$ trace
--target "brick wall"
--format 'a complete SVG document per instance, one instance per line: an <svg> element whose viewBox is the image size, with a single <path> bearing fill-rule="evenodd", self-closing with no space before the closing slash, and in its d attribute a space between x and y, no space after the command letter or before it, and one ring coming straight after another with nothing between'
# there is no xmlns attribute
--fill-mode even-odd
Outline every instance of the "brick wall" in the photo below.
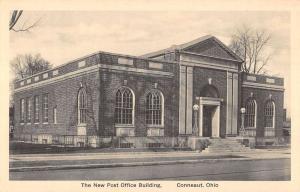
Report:
<svg viewBox="0 0 300 192"><path fill-rule="evenodd" d="M77 115L78 111L77 104L77 100L78 92L81 87L85 88L87 95L87 135L108 135L115 134L114 121L115 92L119 87L124 85L124 80L127 80L128 86L134 91L136 100L135 111L135 131L137 136L146 136L147 131L145 123L145 92L154 88L154 84L157 83L157 89L161 90L165 99L164 123L165 135L173 135L177 133L178 125L178 83L176 79L177 69L177 64L166 62L161 62L149 59L138 58L129 56L113 54L101 52L78 59L53 69L46 71L16 82L15 87L17 91L14 96L16 111L15 115L16 129L16 135L25 134L49 134L72 135L77 134ZM31 122L20 123L20 99L30 98L32 102L31 109ZM42 122L42 94L48 94L48 102L49 120L47 124ZM34 124L34 102L33 100L34 96L39 96L39 108L40 122ZM120 57L132 60L132 64L126 65L117 62ZM138 69L142 69L155 71L157 75L149 74L144 74L142 71L134 72ZM57 114L57 124L54 124L53 110L56 106ZM96 64L113 65L114 69L111 68L95 66ZM173 75L159 75L160 72L168 72ZM72 75L66 79L64 75ZM87 68L94 65L93 69ZM132 71L125 70L129 67ZM150 62L153 64L151 69ZM72 72L79 73L74 75ZM43 74L47 74L46 78ZM51 83L47 82L53 80Z"/></svg>
<svg viewBox="0 0 300 192"><path fill-rule="evenodd" d="M123 86L129 87L134 92L135 96L135 121L134 125L135 131L135 136L147 136L147 128L145 120L146 105L146 93L152 89L155 89L154 85L157 83L157 89L161 91L164 97L164 122L165 136L172 136L178 134L178 83L175 79L177 78L157 77L149 75L148 76L132 74L124 72L120 73L116 72L110 72L105 70L101 70L100 75L101 82L100 95L100 125L101 129L100 134L105 136L115 134L114 123L115 97L117 89ZM128 84L124 84L124 80L126 80Z"/></svg>
<svg viewBox="0 0 300 192"><path fill-rule="evenodd" d="M16 134L38 134L42 133L57 134L68 134L70 135L77 134L76 130L77 120L77 95L81 85L86 89L88 110L87 129L88 134L92 134L96 132L98 125L98 113L97 108L98 104L97 95L99 83L99 72L95 72L50 84L28 90L15 93L14 98L16 111L15 112ZM26 98L28 97L32 100L31 116L31 122L25 122L23 126L20 123L20 98ZM48 94L48 125L42 122L42 94ZM39 96L39 123L34 123L34 104L33 100L34 96ZM55 106L57 110L57 124L54 124L53 110Z"/></svg>
<svg viewBox="0 0 300 192"><path fill-rule="evenodd" d="M267 100L269 100L269 95L271 94L272 95L271 99L274 101L275 105L275 136L282 136L283 118L283 103L284 95L283 91L277 91L260 89L243 87L242 90L242 106L246 106L245 105L247 101L251 96L251 91L253 94L253 98L256 100L257 104L257 137L263 137L264 135L264 107Z"/></svg>

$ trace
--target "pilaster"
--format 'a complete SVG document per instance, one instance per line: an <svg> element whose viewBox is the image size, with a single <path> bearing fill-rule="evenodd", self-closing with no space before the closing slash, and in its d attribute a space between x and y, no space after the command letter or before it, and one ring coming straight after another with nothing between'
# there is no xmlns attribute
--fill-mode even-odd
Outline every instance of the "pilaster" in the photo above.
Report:
<svg viewBox="0 0 300 192"><path fill-rule="evenodd" d="M187 81L186 98L186 134L192 134L192 124L193 106L193 67L187 67Z"/></svg>
<svg viewBox="0 0 300 192"><path fill-rule="evenodd" d="M180 76L179 95L180 95L179 100L179 135L185 134L186 130L185 131L186 127L186 66L181 65L180 68Z"/></svg>

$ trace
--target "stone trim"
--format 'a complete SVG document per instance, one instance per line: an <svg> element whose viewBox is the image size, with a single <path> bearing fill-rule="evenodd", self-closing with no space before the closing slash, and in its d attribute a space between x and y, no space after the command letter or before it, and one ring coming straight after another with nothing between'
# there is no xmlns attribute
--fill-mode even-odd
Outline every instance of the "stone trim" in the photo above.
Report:
<svg viewBox="0 0 300 192"><path fill-rule="evenodd" d="M202 137L203 135L203 107L206 105L211 105L216 106L215 113L212 118L212 137L220 137L220 106L222 101L223 103L223 99L221 98L202 97L200 97L199 100L199 117L198 115L199 121L199 136Z"/></svg>
<svg viewBox="0 0 300 192"><path fill-rule="evenodd" d="M25 90L42 86L47 84L54 83L75 77L84 74L95 72L99 70L99 68L109 69L117 71L124 71L141 74L145 74L156 75L160 76L173 77L174 75L173 73L169 72L144 69L136 68L121 66L116 66L104 64L97 64L99 65L95 65L78 70L59 76L55 77L29 85L26 85L22 87L15 89L15 93Z"/></svg>
<svg viewBox="0 0 300 192"><path fill-rule="evenodd" d="M54 76L58 75L59 71L57 69L52 71L52 75Z"/></svg>
<svg viewBox="0 0 300 192"><path fill-rule="evenodd" d="M49 84L54 83L68 79L84 74L93 72L98 71L98 67L97 65L95 66L88 67L80 70L77 70L73 72L68 73L64 75L59 76L42 81L29 85L15 89L15 93L25 90L29 89L34 88L40 87Z"/></svg>
<svg viewBox="0 0 300 192"><path fill-rule="evenodd" d="M252 81L256 81L256 76L247 75L247 80Z"/></svg>
<svg viewBox="0 0 300 192"><path fill-rule="evenodd" d="M159 69L163 69L163 64L162 63L152 62L150 60L149 64L149 68Z"/></svg>
<svg viewBox="0 0 300 192"><path fill-rule="evenodd" d="M86 61L84 60L80 61L78 63L78 68L81 68L86 66Z"/></svg>
<svg viewBox="0 0 300 192"><path fill-rule="evenodd" d="M242 62L234 59L225 58L216 56L212 56L198 53L191 52L185 51L180 51L180 53L189 54L203 57L207 57L210 58L223 60L230 61L238 63L240 63Z"/></svg>
<svg viewBox="0 0 300 192"><path fill-rule="evenodd" d="M135 128L123 127L121 128L116 128L116 136L135 136Z"/></svg>
<svg viewBox="0 0 300 192"><path fill-rule="evenodd" d="M200 104L207 105L221 105L219 104L224 101L223 100L222 98L218 98L204 97L199 97L199 100Z"/></svg>
<svg viewBox="0 0 300 192"><path fill-rule="evenodd" d="M266 83L269 83L274 84L275 83L275 79L271 78L266 78Z"/></svg>
<svg viewBox="0 0 300 192"><path fill-rule="evenodd" d="M34 81L39 81L40 77L39 76L35 76L34 79Z"/></svg>
<svg viewBox="0 0 300 192"><path fill-rule="evenodd" d="M97 65L101 68L104 68L119 71L124 71L143 74L157 75L162 76L173 77L174 75L173 73L169 72L153 70L137 68L122 66L111 65L105 64L99 64Z"/></svg>
<svg viewBox="0 0 300 192"><path fill-rule="evenodd" d="M118 60L118 64L123 65L133 65L133 60L134 59L130 58L119 57Z"/></svg>
<svg viewBox="0 0 300 192"><path fill-rule="evenodd" d="M284 86L275 85L265 84L260 83L248 82L243 82L242 85L242 87L247 87L251 88L264 89L271 90L280 91L284 91Z"/></svg>
<svg viewBox="0 0 300 192"><path fill-rule="evenodd" d="M135 59L139 59L144 60L150 62L157 62L163 64L178 64L178 62L174 61L169 61L163 60L159 61L156 59L149 58L140 56L135 56L123 54L119 54L107 52L102 51L98 51L93 53L74 59L62 64L51 69L46 70L24 78L16 80L15 83L18 83L29 78L34 78L44 73L62 69L65 66L78 62L82 60L88 59L90 57L94 56L98 54L101 56L103 54L120 57L127 58L135 60ZM34 81L38 81L40 79L38 79ZM77 64L78 66L78 63Z"/></svg>
<svg viewBox="0 0 300 192"><path fill-rule="evenodd" d="M182 60L181 63L181 65L197 67L201 67L205 68L221 70L223 71L238 72L238 69L233 68L219 65L206 62L200 61L202 62L188 61Z"/></svg>
<svg viewBox="0 0 300 192"><path fill-rule="evenodd" d="M45 73L42 75L43 79L47 79L48 77L48 73Z"/></svg>

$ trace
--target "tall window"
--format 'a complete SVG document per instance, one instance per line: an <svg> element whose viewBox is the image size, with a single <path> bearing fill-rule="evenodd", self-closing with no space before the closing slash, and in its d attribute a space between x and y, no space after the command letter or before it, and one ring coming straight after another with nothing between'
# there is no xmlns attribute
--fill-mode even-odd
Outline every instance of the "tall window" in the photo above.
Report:
<svg viewBox="0 0 300 192"><path fill-rule="evenodd" d="M39 122L39 96L34 96L34 120L35 122Z"/></svg>
<svg viewBox="0 0 300 192"><path fill-rule="evenodd" d="M115 116L115 120L116 124L133 124L134 112L134 97L133 93L129 88L123 87L117 91L116 96Z"/></svg>
<svg viewBox="0 0 300 192"><path fill-rule="evenodd" d="M20 102L20 106L21 116L20 121L21 119L21 123L24 123L25 119L25 99L21 99Z"/></svg>
<svg viewBox="0 0 300 192"><path fill-rule="evenodd" d="M256 101L253 99L249 99L246 104L246 105L245 109L246 107L245 120L245 127L254 127L252 128L256 127L256 109L257 111Z"/></svg>
<svg viewBox="0 0 300 192"><path fill-rule="evenodd" d="M31 99L30 98L26 98L26 110L27 122L30 123L31 121Z"/></svg>
<svg viewBox="0 0 300 192"><path fill-rule="evenodd" d="M270 101L267 101L264 108L264 112L265 126L266 127L274 128L275 118L275 105L273 101L269 100Z"/></svg>
<svg viewBox="0 0 300 192"><path fill-rule="evenodd" d="M163 97L161 92L157 91L153 92L151 92L147 94L146 99L146 123L149 125L162 125L163 123L163 111Z"/></svg>
<svg viewBox="0 0 300 192"><path fill-rule="evenodd" d="M79 90L78 97L78 124L85 124L86 122L87 106L87 98L86 94L85 89L83 89L83 88Z"/></svg>
<svg viewBox="0 0 300 192"><path fill-rule="evenodd" d="M43 97L43 106L42 104L43 108L43 122L47 123L48 121L48 94L44 94Z"/></svg>

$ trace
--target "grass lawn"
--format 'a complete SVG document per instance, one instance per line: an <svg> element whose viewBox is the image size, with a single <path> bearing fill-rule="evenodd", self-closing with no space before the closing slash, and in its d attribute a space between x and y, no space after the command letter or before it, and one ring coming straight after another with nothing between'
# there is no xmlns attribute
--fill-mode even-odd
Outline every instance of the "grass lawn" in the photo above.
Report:
<svg viewBox="0 0 300 192"><path fill-rule="evenodd" d="M102 148L80 147L58 146L46 144L38 144L28 143L22 142L10 141L9 150L10 154L32 154L53 153L83 153L87 152L91 153L102 152L156 152L181 151L189 151L192 149L186 148L132 148Z"/></svg>

